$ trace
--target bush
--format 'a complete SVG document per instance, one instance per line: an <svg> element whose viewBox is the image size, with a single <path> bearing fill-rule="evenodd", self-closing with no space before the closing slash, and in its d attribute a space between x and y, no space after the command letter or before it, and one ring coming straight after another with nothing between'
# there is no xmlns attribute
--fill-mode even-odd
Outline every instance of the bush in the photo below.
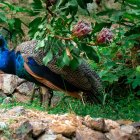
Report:
<svg viewBox="0 0 140 140"><path fill-rule="evenodd" d="M23 26L26 26L30 39L35 39L39 41L38 45L36 49L43 49L46 51L46 55L43 60L43 61L46 66L48 62L51 61L54 56L58 56L57 65L60 67L69 66L74 69L80 64L82 59L90 60L90 62L93 68L99 71L99 74L103 81L105 88L105 92L110 94L111 97L119 98L123 96L127 96L128 92L133 92L136 96L140 96L140 32L139 34L140 26L140 5L139 0L115 0L116 7L110 7L103 6L104 2L98 3L94 3L97 7L100 3L100 6L105 7L94 12L88 12L89 4L92 5L93 1L89 0L32 0L34 1L28 6L32 8L24 7L19 7L11 4L7 2L1 2L0 5L0 23L3 27L8 29L12 34L12 39L17 40L22 39L25 33L23 30ZM27 17L28 20L31 17L32 20L27 23L25 23L22 19L15 16L15 13L21 13Z"/></svg>

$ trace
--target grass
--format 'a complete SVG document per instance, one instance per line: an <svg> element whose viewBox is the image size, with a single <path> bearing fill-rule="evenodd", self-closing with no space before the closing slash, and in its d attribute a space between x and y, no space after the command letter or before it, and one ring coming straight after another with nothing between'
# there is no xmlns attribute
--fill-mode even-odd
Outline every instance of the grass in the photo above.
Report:
<svg viewBox="0 0 140 140"><path fill-rule="evenodd" d="M102 118L107 118L115 120L121 119L137 121L140 121L140 100L132 95L130 95L126 98L124 98L116 102L110 99L104 106L98 105L90 105L88 104L84 105L81 101L74 99L70 97L65 97L65 99L61 100L58 105L52 108L46 108L42 107L39 105L39 101L38 99L34 99L34 101L32 104L28 103L30 104L19 103L15 102L7 104L2 104L0 105L0 109L5 108L11 108L14 106L23 106L26 108L30 109L34 109L44 111L48 111L48 113L53 114L59 114L70 113L74 113L78 115L83 116L89 115L93 117L94 118L99 118L104 117ZM2 99L0 99L0 102L2 102Z"/></svg>

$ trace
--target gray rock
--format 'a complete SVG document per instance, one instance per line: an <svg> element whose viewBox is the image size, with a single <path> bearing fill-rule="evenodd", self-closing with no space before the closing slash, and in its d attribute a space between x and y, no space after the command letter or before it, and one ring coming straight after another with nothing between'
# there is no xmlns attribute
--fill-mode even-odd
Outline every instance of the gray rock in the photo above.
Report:
<svg viewBox="0 0 140 140"><path fill-rule="evenodd" d="M108 139L111 140L132 140L129 138L131 138L130 134L128 134L122 131L118 128L114 128L116 129L111 129L110 132L105 134Z"/></svg>
<svg viewBox="0 0 140 140"><path fill-rule="evenodd" d="M34 83L28 82L29 81L24 81L23 83L23 80L21 85L20 83L18 87L16 87L16 89L18 92L27 96L31 96L32 93L34 88Z"/></svg>
<svg viewBox="0 0 140 140"><path fill-rule="evenodd" d="M25 110L23 106L16 106L18 107L14 107L6 112L9 114L14 114L14 116L17 116L25 114L26 111Z"/></svg>
<svg viewBox="0 0 140 140"><path fill-rule="evenodd" d="M67 138L61 135L62 134L57 135L53 134L47 134L47 133L43 135L37 140L71 140Z"/></svg>
<svg viewBox="0 0 140 140"><path fill-rule="evenodd" d="M41 136L38 140L56 140L57 136L54 134L45 134Z"/></svg>
<svg viewBox="0 0 140 140"><path fill-rule="evenodd" d="M17 81L18 77L14 75L6 74L0 74L0 80L1 78L0 87L4 93L8 94L12 94L15 89L17 85Z"/></svg>
<svg viewBox="0 0 140 140"><path fill-rule="evenodd" d="M26 121L24 122L17 128L13 134L13 138L15 139L28 140L32 140L32 134L33 128L31 124L28 122L30 121Z"/></svg>
<svg viewBox="0 0 140 140"><path fill-rule="evenodd" d="M30 123L33 127L33 135L34 137L38 137L40 135L44 133L47 126L43 124L43 123L36 120L37 121L32 122L32 120Z"/></svg>
<svg viewBox="0 0 140 140"><path fill-rule="evenodd" d="M122 127L121 125L121 130L126 133L131 134L138 132L137 131L133 126L129 125L123 125Z"/></svg>
<svg viewBox="0 0 140 140"><path fill-rule="evenodd" d="M0 89L0 97L4 98L8 96Z"/></svg>
<svg viewBox="0 0 140 140"><path fill-rule="evenodd" d="M30 99L30 97L19 93L20 92L16 92L14 93L13 94L13 99L14 97L15 101L25 103L29 103Z"/></svg>
<svg viewBox="0 0 140 140"><path fill-rule="evenodd" d="M77 128L76 135L76 140L108 140L108 138L102 133L98 131L92 130L86 127L82 127L78 129Z"/></svg>

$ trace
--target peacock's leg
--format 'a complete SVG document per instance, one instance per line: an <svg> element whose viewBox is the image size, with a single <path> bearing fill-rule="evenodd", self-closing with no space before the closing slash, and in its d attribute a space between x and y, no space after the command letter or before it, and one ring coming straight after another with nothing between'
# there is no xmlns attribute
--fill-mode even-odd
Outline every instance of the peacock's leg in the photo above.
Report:
<svg viewBox="0 0 140 140"><path fill-rule="evenodd" d="M34 95L35 95L35 91L39 89L39 87L35 84L34 83L33 90L31 95L31 99L30 102L33 103Z"/></svg>
<svg viewBox="0 0 140 140"><path fill-rule="evenodd" d="M49 88L48 90L49 94L48 105L49 106L51 106L51 100L53 96L53 90Z"/></svg>
<svg viewBox="0 0 140 140"><path fill-rule="evenodd" d="M53 91L49 88L42 86L40 88L40 96L41 96L40 100L40 104L45 107L48 106L52 105L51 104L51 100L53 96Z"/></svg>

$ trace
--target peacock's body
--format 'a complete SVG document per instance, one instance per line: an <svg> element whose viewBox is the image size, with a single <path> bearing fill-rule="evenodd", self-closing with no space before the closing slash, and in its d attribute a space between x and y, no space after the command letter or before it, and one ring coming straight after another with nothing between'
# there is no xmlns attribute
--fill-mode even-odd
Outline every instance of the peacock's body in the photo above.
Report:
<svg viewBox="0 0 140 140"><path fill-rule="evenodd" d="M42 60L45 55L45 53L47 53L42 50L37 51L35 50L37 42L35 41L29 41L25 42L18 46L17 47L15 51L9 51L6 47L6 43L2 36L0 36L0 70L1 70L7 73L14 74L33 82L38 83L54 90L64 91L72 96L79 98L81 98L81 92L86 102L87 101L100 103L100 99L101 95L100 93L102 88L99 76L92 70L90 68L87 63L83 62L76 70L73 70L69 67L59 68L56 64L56 59L54 59L50 62L48 63L47 67L43 65Z"/></svg>

